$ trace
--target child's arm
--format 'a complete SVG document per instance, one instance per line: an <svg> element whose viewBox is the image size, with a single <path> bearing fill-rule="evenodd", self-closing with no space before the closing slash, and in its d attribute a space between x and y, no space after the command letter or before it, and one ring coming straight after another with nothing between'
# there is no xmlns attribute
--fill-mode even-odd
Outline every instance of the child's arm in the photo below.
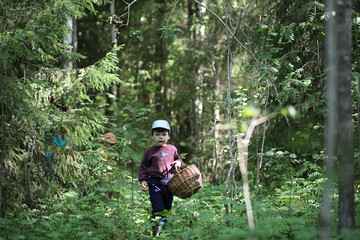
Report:
<svg viewBox="0 0 360 240"><path fill-rule="evenodd" d="M183 166L183 162L179 155L177 151L177 148L174 155L174 160L173 165L176 171L180 171L181 169L182 164Z"/></svg>
<svg viewBox="0 0 360 240"><path fill-rule="evenodd" d="M143 157L142 163L141 163L139 171L139 179L142 189L142 191L146 191L147 189L147 183L146 181L148 177L148 171L147 173L148 166L148 162L147 151L146 151Z"/></svg>

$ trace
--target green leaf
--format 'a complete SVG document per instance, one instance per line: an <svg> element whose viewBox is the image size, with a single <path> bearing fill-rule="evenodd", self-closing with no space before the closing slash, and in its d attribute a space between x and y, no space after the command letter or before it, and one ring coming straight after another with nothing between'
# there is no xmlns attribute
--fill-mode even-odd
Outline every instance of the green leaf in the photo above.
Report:
<svg viewBox="0 0 360 240"><path fill-rule="evenodd" d="M247 105L246 107L245 105L242 116L245 118L249 118L255 116L259 114L260 110L253 105Z"/></svg>
<svg viewBox="0 0 360 240"><path fill-rule="evenodd" d="M277 73L278 71L279 70L274 67L269 67L269 70L274 73Z"/></svg>

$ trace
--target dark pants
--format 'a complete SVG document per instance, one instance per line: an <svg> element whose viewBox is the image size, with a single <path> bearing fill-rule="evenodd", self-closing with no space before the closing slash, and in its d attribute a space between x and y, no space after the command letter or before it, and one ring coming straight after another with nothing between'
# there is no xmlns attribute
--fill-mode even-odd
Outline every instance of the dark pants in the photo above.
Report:
<svg viewBox="0 0 360 240"><path fill-rule="evenodd" d="M169 189L168 190L167 182L171 179L169 178L158 178L152 177L148 179L148 183L150 199L152 206L152 217L154 218L157 216L163 217L159 214L165 210L171 210L172 208L173 199L173 195Z"/></svg>

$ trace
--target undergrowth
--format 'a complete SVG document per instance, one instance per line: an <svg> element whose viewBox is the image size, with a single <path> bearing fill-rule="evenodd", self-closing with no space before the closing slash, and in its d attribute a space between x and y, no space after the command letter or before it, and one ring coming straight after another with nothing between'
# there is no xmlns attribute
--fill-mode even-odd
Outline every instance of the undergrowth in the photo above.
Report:
<svg viewBox="0 0 360 240"><path fill-rule="evenodd" d="M309 182L299 178L285 184L282 189L271 195L261 196L258 201L253 201L253 206L255 221L255 230L248 230L246 212L241 192L239 192L237 201L223 200L223 185L213 186L205 182L203 188L196 194L190 198L185 200L175 197L173 210L167 213L168 222L159 239L264 239L316 239L318 234L318 215L320 203L319 196L315 195L312 189L316 189L321 182ZM69 189L60 195L38 200L38 207L31 209L24 204L12 216L0 219L0 239L93 239L151 239L150 213L151 208L147 193L143 193L135 181L133 186L131 176L117 176L94 184L89 182L91 189L86 195L76 189ZM230 213L226 216L224 204L231 206ZM357 232L348 235L345 239L352 239Z"/></svg>

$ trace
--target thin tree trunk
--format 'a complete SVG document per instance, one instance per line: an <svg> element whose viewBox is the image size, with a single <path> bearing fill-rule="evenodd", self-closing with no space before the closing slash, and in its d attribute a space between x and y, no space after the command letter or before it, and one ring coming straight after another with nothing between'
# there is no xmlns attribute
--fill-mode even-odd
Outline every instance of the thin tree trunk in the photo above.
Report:
<svg viewBox="0 0 360 240"><path fill-rule="evenodd" d="M72 33L72 43L73 47L72 52L75 52L76 53L78 49L78 44L77 27L77 22L76 18L73 18ZM73 68L76 69L77 67L77 63L73 58L72 62Z"/></svg>
<svg viewBox="0 0 360 240"><path fill-rule="evenodd" d="M204 100L202 95L203 91L202 87L204 82L204 72L205 68L203 63L201 61L197 67L198 70L195 74L196 81L194 87L197 89L196 94L196 98L193 103L194 109L194 113L193 120L196 126L194 130L196 138L196 151L197 159L201 159L200 152L201 140L200 135L202 134L203 128L198 126L202 125L201 124L204 106ZM191 34L190 37L197 45L196 48L201 49L199 50L205 51L204 47L204 43L206 27L205 25L201 24L200 28L192 28L193 30L189 30ZM205 12L201 9L197 8L192 5L191 0L187 3L189 4L188 8L189 14L189 23L188 27L190 29L193 27L190 23L194 22L193 21L194 14L201 15ZM204 162L204 167L202 168L207 168L212 166L213 162ZM209 181L211 182L213 178L213 174L209 172ZM206 1L203 3L206 4Z"/></svg>
<svg viewBox="0 0 360 240"><path fill-rule="evenodd" d="M229 43L228 47L227 62L227 111L228 134L229 147L230 167L227 176L225 189L223 195L223 200L225 200L228 189L230 187L231 181L231 174L233 173L234 163L233 151L232 144L233 146L232 138L233 132L232 134L231 121L231 77L232 61L232 57L231 46ZM225 204L226 216L229 214L229 208L228 204ZM227 219L227 225L230 226L230 223ZM230 44L230 39L229 42Z"/></svg>
<svg viewBox="0 0 360 240"><path fill-rule="evenodd" d="M204 108L203 103L203 95L202 97L203 92L202 85L203 87L204 77L204 66L202 62L201 61L198 67L197 75L196 79L198 79L196 84L197 92L197 96L195 100L195 116L197 124L201 123L202 119L203 109ZM194 41L196 41L200 50L204 51L203 46L204 46L205 32L205 27L207 27L203 24L201 24L199 31L194 31ZM198 135L202 133L198 130L203 128L198 128L197 132L197 136ZM204 11L201 9L199 13L201 15ZM212 178L211 174L210 176L210 180ZM200 147L200 142L199 145Z"/></svg>
<svg viewBox="0 0 360 240"><path fill-rule="evenodd" d="M242 176L243 193L245 202L247 216L249 229L254 229L255 227L252 208L251 200L250 195L250 191L248 178L247 163L248 159L247 158L249 141L241 138L240 133L237 137L238 158L239 162L240 171Z"/></svg>
<svg viewBox="0 0 360 240"><path fill-rule="evenodd" d="M167 108L167 87L165 79L166 74L165 71L165 66L168 58L167 43L166 39L164 37L160 37L155 43L155 56L157 56L156 63L156 69L161 69L160 73L153 73L154 79L158 84L156 88L155 101L155 107L157 112L166 112ZM156 17L156 21L159 23L163 22L166 11L166 0L156 0L156 4L159 6L156 12L157 12Z"/></svg>
<svg viewBox="0 0 360 240"><path fill-rule="evenodd" d="M116 55L117 53L115 49L117 45L117 27L115 23L113 23L112 26L111 32L111 36L113 47L113 51ZM116 109L117 101L117 86L114 82L113 85L111 87L111 92L113 96L112 101L111 99L112 106ZM112 2L110 8L110 14L112 17L115 16L115 6L116 0L112 0ZM112 113L114 119L115 121L117 114L117 112L115 109Z"/></svg>
<svg viewBox="0 0 360 240"><path fill-rule="evenodd" d="M72 30L71 31L67 36L64 36L64 44L66 44L72 46L73 46L73 42L74 38L73 37L74 21L74 17L70 16L67 17L67 21L65 24L66 27ZM71 58L71 56L65 56L64 62L63 65L64 69L72 69L73 67L73 61ZM69 51L73 51L73 49L69 49Z"/></svg>
<svg viewBox="0 0 360 240"><path fill-rule="evenodd" d="M267 128L266 121L263 126L262 140L261 145L261 154L259 158L257 160L256 178L256 198L257 198L260 191L260 186L259 188L260 182L260 176L262 165L263 160L264 148L266 136L266 126ZM266 96L264 112L265 111L266 113L267 107L268 99ZM269 91L269 88L267 88L267 91Z"/></svg>
<svg viewBox="0 0 360 240"><path fill-rule="evenodd" d="M257 198L260 191L260 175L262 166L264 150L264 147L266 135L266 123L264 123L263 128L262 140L261 145L261 152L260 157L258 157L257 161L256 178L256 198Z"/></svg>
<svg viewBox="0 0 360 240"><path fill-rule="evenodd" d="M230 183L231 176L232 174L234 178L234 170L233 144L233 134L231 120L231 83L232 61L232 53L231 48L233 39L229 29L227 27L226 35L227 33L227 37L228 43L227 50L227 113L228 135L229 147L230 167L227 176L225 189L223 195L223 200L225 200L228 189L230 187L231 181ZM229 208L228 204L225 204L226 215L230 214L229 213ZM223 7L225 12L228 12L226 3L224 1L223 3ZM228 13L227 16L228 16L227 21L228 22L232 21L229 18L230 14ZM235 29L235 33L236 32L239 26L238 22ZM230 226L230 223L227 219L227 225ZM236 184L235 182L235 187L234 187L236 190ZM207 10L206 6L202 6L205 7Z"/></svg>
<svg viewBox="0 0 360 240"><path fill-rule="evenodd" d="M202 162L200 151L200 147L201 145L200 140L199 127L200 123L197 118L195 101L192 101L192 107L188 115L192 116L191 119L191 126L195 126L196 127L191 127L191 135L195 137L195 144L194 148L196 159L196 163L201 171L203 171ZM188 14L187 23L187 32L188 34L187 38L191 39L187 44L186 48L191 49L191 47L189 42L196 42L196 35L195 31L193 27L194 23L194 16L197 12L197 8L192 4L192 0L188 0L187 5ZM190 88L195 88L196 86L195 80L191 85ZM205 167L206 169L206 165L204 163Z"/></svg>
<svg viewBox="0 0 360 240"><path fill-rule="evenodd" d="M262 124L267 121L268 117L258 118L254 116L243 139L241 137L238 133L237 140L238 155L240 171L242 176L243 186L243 192L245 203L247 215L249 229L254 229L255 227L251 201L250 194L247 165L248 165L248 147L254 130L258 125Z"/></svg>
<svg viewBox="0 0 360 240"><path fill-rule="evenodd" d="M3 166L5 155L5 101L2 100L1 103L1 110L0 114L1 124L1 144L0 163L0 217L2 217L2 199L3 179ZM5 99L3 95L5 95L5 81L4 77L7 75L5 74L3 78L0 79L1 83L0 90L1 88L1 99Z"/></svg>
<svg viewBox="0 0 360 240"><path fill-rule="evenodd" d="M220 122L220 110L219 101L221 97L220 80L218 74L218 70L216 65L216 61L217 60L213 59L212 66L212 72L214 84L214 107L213 105L214 111L214 140L213 157L212 172L212 176L213 176L211 180L212 183L216 184L218 183L217 170L217 161L219 160L220 146L220 128L219 130Z"/></svg>
<svg viewBox="0 0 360 240"><path fill-rule="evenodd" d="M249 185L248 176L248 171L247 167L248 163L248 147L254 130L257 126L266 122L271 116L266 116L261 118L257 118L257 116L254 116L251 121L244 137L245 138L241 138L240 134L238 134L237 139L238 156L239 162L240 171L242 176L243 186L243 192L245 203L247 215L249 229L254 229L255 227L252 206L251 202Z"/></svg>

